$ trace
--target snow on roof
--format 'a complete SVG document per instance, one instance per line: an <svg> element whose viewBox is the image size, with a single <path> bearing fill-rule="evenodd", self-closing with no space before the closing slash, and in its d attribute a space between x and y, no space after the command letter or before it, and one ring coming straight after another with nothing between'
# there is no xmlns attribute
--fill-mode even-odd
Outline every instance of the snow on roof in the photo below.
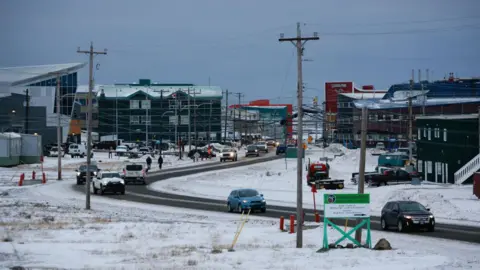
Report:
<svg viewBox="0 0 480 270"><path fill-rule="evenodd" d="M408 106L408 100L397 101L393 101L387 99L383 100L357 100L353 101L354 106L358 108L366 107L373 110L379 109L383 109L404 108ZM412 107L426 106L426 107L430 106L447 105L454 104L471 103L480 102L480 98L429 98L423 102L420 100L412 100Z"/></svg>
<svg viewBox="0 0 480 270"><path fill-rule="evenodd" d="M88 93L89 89L89 86L87 85L79 85L78 84L76 93ZM102 85L95 85L93 89L93 92L98 92L100 88L104 86Z"/></svg>
<svg viewBox="0 0 480 270"><path fill-rule="evenodd" d="M104 93L106 98L126 98L138 92L143 92L153 98L158 98L161 96L161 92L163 93L163 97L169 97L173 94L179 91L183 92L187 95L190 90L190 96L204 98L208 97L221 98L222 96L222 89L218 86L152 86L118 85L103 85L98 87L98 94Z"/></svg>
<svg viewBox="0 0 480 270"><path fill-rule="evenodd" d="M376 93L371 90L369 90L368 93L339 93L339 94L347 97L353 99L381 99L387 93L385 92L376 92Z"/></svg>
<svg viewBox="0 0 480 270"><path fill-rule="evenodd" d="M9 132L3 132L5 133L0 133L0 136L4 138L21 138L21 134L17 133Z"/></svg>
<svg viewBox="0 0 480 270"><path fill-rule="evenodd" d="M41 80L48 79L44 77L52 77L51 73L58 72L72 73L84 67L87 63L69 63L67 64L41 65L33 66L10 67L0 68L0 84L10 85L14 86L15 85L30 84Z"/></svg>
<svg viewBox="0 0 480 270"><path fill-rule="evenodd" d="M419 119L434 119L443 120L462 119L476 119L480 116L477 114L457 114L453 115L442 115L424 116L417 116L414 118Z"/></svg>

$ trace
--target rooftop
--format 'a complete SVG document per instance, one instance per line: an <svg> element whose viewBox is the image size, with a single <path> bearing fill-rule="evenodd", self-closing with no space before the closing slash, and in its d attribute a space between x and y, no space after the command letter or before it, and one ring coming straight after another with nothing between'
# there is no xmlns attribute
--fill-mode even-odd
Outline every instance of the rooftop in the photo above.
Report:
<svg viewBox="0 0 480 270"><path fill-rule="evenodd" d="M373 93L372 94L373 90L369 90L370 93L339 93L339 94L347 97L353 99L381 99L387 93L385 92L381 92Z"/></svg>
<svg viewBox="0 0 480 270"><path fill-rule="evenodd" d="M375 110L382 109L388 109L403 108L408 107L408 100L397 101L387 100L383 99L381 100L359 100L353 101L354 106L357 108L367 107L367 109ZM480 102L480 97L464 98L428 98L424 100L412 100L412 107L427 106L425 107L432 106L449 105L456 104L475 103Z"/></svg>
<svg viewBox="0 0 480 270"><path fill-rule="evenodd" d="M142 92L145 93L152 98L160 98L163 93L163 97L169 97L173 94L179 91L183 92L186 94L190 93L190 97L201 98L222 98L222 89L218 86L200 86L196 85L192 86L178 86L174 85L170 86L157 86L153 85L149 86L121 85L102 85L95 88L98 89L98 94L104 93L106 98L127 98L133 95L138 92Z"/></svg>
<svg viewBox="0 0 480 270"><path fill-rule="evenodd" d="M66 64L42 65L32 66L12 67L8 67L0 68L0 85L18 86L31 84L40 81L48 79L54 76L52 73L66 73L66 74L75 72L84 67L87 63L70 63Z"/></svg>
<svg viewBox="0 0 480 270"><path fill-rule="evenodd" d="M477 114L457 114L453 115L443 115L425 116L417 116L414 118L419 119L429 119L444 120L463 119L478 119L479 115Z"/></svg>

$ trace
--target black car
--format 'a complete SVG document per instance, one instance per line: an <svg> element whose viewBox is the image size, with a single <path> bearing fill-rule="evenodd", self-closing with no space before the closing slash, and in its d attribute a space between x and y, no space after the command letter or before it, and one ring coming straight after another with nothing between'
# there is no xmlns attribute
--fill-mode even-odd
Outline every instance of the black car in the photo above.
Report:
<svg viewBox="0 0 480 270"><path fill-rule="evenodd" d="M91 179L93 179L97 174L100 170L96 165L90 165L88 168L87 165L82 165L79 167L80 168L75 170L77 173L76 179L77 181L77 185L80 185L85 183L86 181L87 172L89 172L91 176Z"/></svg>
<svg viewBox="0 0 480 270"><path fill-rule="evenodd" d="M426 208L421 204L417 202L413 201L389 201L383 208L381 212L381 226L383 230L387 230L391 226L396 227L399 232L403 232L407 230L416 229L426 229L431 232L433 232L435 227L435 219L433 215L430 211L430 209Z"/></svg>
<svg viewBox="0 0 480 270"><path fill-rule="evenodd" d="M246 152L245 156L247 157L250 156L257 156L257 158L260 154L258 150L256 145L249 145L248 147L247 145Z"/></svg>
<svg viewBox="0 0 480 270"><path fill-rule="evenodd" d="M206 151L199 149L193 149L186 155L191 159L193 159L195 155L195 153L199 152L199 158L205 158L203 159L209 158L216 157L216 155L212 150L211 154L208 154L208 151Z"/></svg>

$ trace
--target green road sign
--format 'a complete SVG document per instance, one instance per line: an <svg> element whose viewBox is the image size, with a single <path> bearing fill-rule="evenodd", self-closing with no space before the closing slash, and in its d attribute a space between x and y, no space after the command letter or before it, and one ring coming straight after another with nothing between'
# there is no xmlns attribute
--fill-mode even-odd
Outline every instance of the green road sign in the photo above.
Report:
<svg viewBox="0 0 480 270"><path fill-rule="evenodd" d="M369 204L370 202L370 194L324 194L324 204Z"/></svg>

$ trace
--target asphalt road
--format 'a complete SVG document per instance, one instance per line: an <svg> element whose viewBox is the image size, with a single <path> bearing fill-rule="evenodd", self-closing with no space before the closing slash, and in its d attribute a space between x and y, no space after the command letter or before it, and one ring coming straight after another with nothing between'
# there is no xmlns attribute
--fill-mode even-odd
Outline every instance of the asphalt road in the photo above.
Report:
<svg viewBox="0 0 480 270"><path fill-rule="evenodd" d="M142 185L129 185L125 195L103 195L113 199L160 205L165 205L174 207L221 212L227 212L226 205L226 199L229 194L225 194L225 200L217 200L165 193L151 190ZM283 158L283 156L275 156L274 150L269 153L259 157L239 158L238 162L212 163L191 167L165 169L160 172L148 174L148 182L150 183L175 177L179 177L198 173L244 166ZM436 223L435 232L409 232L410 235L417 235L421 237L430 237L464 241L474 243L480 243L480 227ZM255 213L255 215L279 219L280 216L284 216L287 224L289 216L296 213L296 208L271 205L267 205L267 213ZM376 216L371 216L371 230L381 230L380 223L380 218ZM314 221L314 213L313 209L305 209L305 221ZM78 186L74 184L73 189L79 192L85 192L84 186ZM345 220L333 220L338 225L345 226ZM348 225L354 227L354 221L349 220ZM323 219L323 211L319 211L322 221Z"/></svg>

